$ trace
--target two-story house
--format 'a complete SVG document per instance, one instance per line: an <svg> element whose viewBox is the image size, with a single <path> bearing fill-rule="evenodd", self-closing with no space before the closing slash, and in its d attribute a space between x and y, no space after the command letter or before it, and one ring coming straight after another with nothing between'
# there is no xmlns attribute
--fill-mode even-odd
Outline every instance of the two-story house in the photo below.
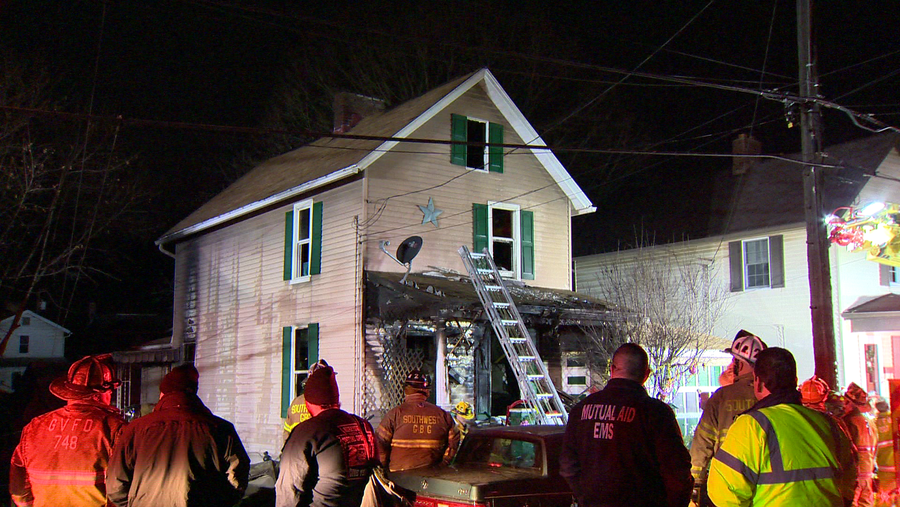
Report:
<svg viewBox="0 0 900 507"><path fill-rule="evenodd" d="M814 371L802 175L803 166L792 161L800 159L799 155L752 162L736 158L732 170L719 174L713 185L709 205L692 201L682 219L704 226L690 239L643 249L705 266L710 277L727 291L728 309L716 325L715 335L729 341L740 328L761 336L769 345L789 348L797 358L800 381L810 377ZM865 252L852 252L833 244L829 249L840 386L852 381L887 395L886 378L893 378L894 358L900 356L900 326L891 313L900 310L893 295L866 306L873 299L896 292L895 273L888 265L868 261ZM824 150L825 180L823 195L826 211L848 206L858 207L873 201L900 202L900 135L882 134L829 147ZM602 295L600 270L609 264L631 262L640 250L625 250L575 258L579 292ZM716 371L728 361L728 356L711 350L706 356L707 370ZM699 415L699 397L694 395L684 410ZM709 374L702 389L713 390L717 387L716 374ZM697 391L697 379L686 379L686 390Z"/></svg>
<svg viewBox="0 0 900 507"><path fill-rule="evenodd" d="M19 320L19 325L13 332L0 361L0 391L13 392L15 380L24 373L29 364L34 362L65 363L65 340L72 333L67 329L30 310L25 310ZM16 316L12 315L0 321L0 337L6 336Z"/></svg>
<svg viewBox="0 0 900 507"><path fill-rule="evenodd" d="M384 112L375 100L356 96L335 103L357 109L336 111L336 133L262 163L164 234L156 243L175 257L174 346L188 348L200 373L200 395L214 412L233 421L250 451L277 451L281 444L281 421L310 364L323 357L335 368L344 408L376 419L397 399L401 381L410 368L421 367L435 379L435 398L442 406L468 397L479 412L517 397L509 375L489 331L457 250L463 245L477 251L488 248L509 283L543 350L556 358L550 368L559 379L566 339L580 320L601 319L607 308L600 302L571 292L571 216L593 212L595 208L489 71L483 68ZM387 254L415 235L422 239L410 273Z"/></svg>

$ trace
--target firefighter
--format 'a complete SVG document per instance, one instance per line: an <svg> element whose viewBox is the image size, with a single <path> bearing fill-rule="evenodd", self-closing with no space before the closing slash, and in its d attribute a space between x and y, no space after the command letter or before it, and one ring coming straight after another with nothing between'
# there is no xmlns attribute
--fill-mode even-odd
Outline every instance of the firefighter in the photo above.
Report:
<svg viewBox="0 0 900 507"><path fill-rule="evenodd" d="M459 444L459 432L452 416L441 408L426 401L430 393L431 383L427 376L414 369L407 376L404 387L405 401L388 412L377 429L376 434L383 465L391 471L398 471L449 463L454 456Z"/></svg>
<svg viewBox="0 0 900 507"><path fill-rule="evenodd" d="M845 392L845 409L843 420L849 430L851 438L858 452L857 485L853 505L861 507L870 507L874 505L874 483L875 450L877 439L876 434L865 415L872 409L868 403L867 393L855 383L851 383Z"/></svg>
<svg viewBox="0 0 900 507"><path fill-rule="evenodd" d="M894 456L893 437L891 426L891 414L889 405L884 399L878 399L875 404L877 415L874 424L877 434L877 439L875 459L877 467L877 477L878 485L877 489L876 506L881 507L894 506L898 496L896 477L896 468Z"/></svg>
<svg viewBox="0 0 900 507"><path fill-rule="evenodd" d="M473 421L475 414L471 404L465 401L459 401L451 411L453 417L460 435L460 444L464 440Z"/></svg>
<svg viewBox="0 0 900 507"><path fill-rule="evenodd" d="M300 391L291 403L288 410L288 415L283 424L283 440L286 441L292 430L296 425L310 418L311 416L307 408L303 391L305 389L306 379L300 385ZM314 364L310 368L307 374L307 378L317 369L328 365L324 359L320 359Z"/></svg>
<svg viewBox="0 0 900 507"><path fill-rule="evenodd" d="M823 506L842 507L852 498L855 480L853 470L845 470L842 465L851 459L852 445L830 417L801 405L801 395L797 390L796 363L789 350L773 347L760 352L754 368L754 392L759 401L747 412L735 420L710 466L708 485L709 498L716 506Z"/></svg>
<svg viewBox="0 0 900 507"><path fill-rule="evenodd" d="M734 357L726 371L730 371L731 383L717 389L705 404L701 418L695 430L690 448L691 462L691 473L694 478L694 491L692 496L694 503L703 506L709 505L705 490L708 467L715 453L722 444L733 421L741 413L747 410L756 403L753 387L753 366L760 351L766 349L766 345L758 336L741 329L736 335L730 348L725 350Z"/></svg>
<svg viewBox="0 0 900 507"><path fill-rule="evenodd" d="M20 441L13 454L10 473L10 494L15 505L22 507L106 506L107 502L105 475L113 445L125 421L120 411L110 405L113 390L119 386L109 354L97 356L87 356L71 365L67 375L54 380L49 387L51 393L67 402L66 406L35 418L23 429Z"/></svg>

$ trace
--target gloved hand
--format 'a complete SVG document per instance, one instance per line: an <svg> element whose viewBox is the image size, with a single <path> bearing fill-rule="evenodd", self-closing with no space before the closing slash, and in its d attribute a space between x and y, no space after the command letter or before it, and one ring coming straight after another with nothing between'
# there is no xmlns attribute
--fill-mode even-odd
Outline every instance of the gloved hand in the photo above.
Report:
<svg viewBox="0 0 900 507"><path fill-rule="evenodd" d="M699 507L700 503L701 493L701 485L696 482L692 490L691 496L690 507Z"/></svg>

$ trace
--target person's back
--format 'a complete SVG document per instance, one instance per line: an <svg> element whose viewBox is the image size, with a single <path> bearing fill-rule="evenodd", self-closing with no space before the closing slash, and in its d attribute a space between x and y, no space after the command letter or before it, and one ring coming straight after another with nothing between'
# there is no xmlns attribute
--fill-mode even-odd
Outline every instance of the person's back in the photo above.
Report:
<svg viewBox="0 0 900 507"><path fill-rule="evenodd" d="M293 430L282 452L281 468L276 486L279 506L291 506L340 507L350 505L359 505L377 455L374 439L374 433L369 423L363 419L339 409L328 409L300 424ZM298 492L299 483L309 486Z"/></svg>
<svg viewBox="0 0 900 507"><path fill-rule="evenodd" d="M879 492L876 504L880 506L893 506L897 495L896 466L893 445L893 435L891 427L891 417L890 408L886 401L880 400L876 403L877 414L874 424L877 435L877 440L875 458L877 470L878 488Z"/></svg>
<svg viewBox="0 0 900 507"><path fill-rule="evenodd" d="M118 384L110 365L106 364L107 356L88 356L72 365L69 376L55 380L50 386L50 391L58 397L69 401L66 406L36 417L23 429L19 443L12 456L10 474L10 493L13 501L17 506L52 507L72 507L103 506L107 503L105 473L114 442L125 421L119 410L109 405L110 393Z"/></svg>
<svg viewBox="0 0 900 507"><path fill-rule="evenodd" d="M587 397L574 407L570 413L560 459L560 473L569 483L581 506L644 506L687 505L691 491L690 460L672 409L664 403L648 396L640 381L629 378L617 378L613 376L604 389Z"/></svg>
<svg viewBox="0 0 900 507"><path fill-rule="evenodd" d="M124 428L115 448L108 472L109 499L119 506L140 507L169 506L174 507L231 505L240 499L248 483L249 459L233 426L230 422L213 415L197 396L195 387L189 392L179 387L168 388L161 384L162 397L152 413L134 421Z"/></svg>
<svg viewBox="0 0 900 507"><path fill-rule="evenodd" d="M855 475L852 470L844 470L842 464L852 461L852 445L833 419L815 410L802 406L800 393L796 389L796 365L788 350L772 348L760 353L756 368L757 396L760 400L750 411L736 419L711 465L708 485L709 497L715 505L722 507L744 505L790 505L841 506L852 497Z"/></svg>
<svg viewBox="0 0 900 507"><path fill-rule="evenodd" d="M451 415L439 407L426 401L430 385L428 378L415 370L407 377L405 388L406 395L405 401L388 412L377 429L377 435L382 463L392 471L398 471L436 465L449 462L454 455L459 443L459 431Z"/></svg>

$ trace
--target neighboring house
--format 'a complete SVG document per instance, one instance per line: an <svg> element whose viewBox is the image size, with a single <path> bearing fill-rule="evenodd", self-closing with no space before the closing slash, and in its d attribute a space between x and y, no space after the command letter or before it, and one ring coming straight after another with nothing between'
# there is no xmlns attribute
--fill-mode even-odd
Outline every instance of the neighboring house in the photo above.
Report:
<svg viewBox="0 0 900 507"><path fill-rule="evenodd" d="M67 329L29 310L25 310L22 314L19 323L19 327L14 330L0 361L0 391L12 392L16 379L22 375L30 363L37 362L54 362L65 363L65 340L72 333ZM12 315L0 321L0 337L5 337L16 316Z"/></svg>
<svg viewBox="0 0 900 507"><path fill-rule="evenodd" d="M579 324L603 319L608 309L598 300L571 292L571 216L593 212L595 208L549 149L521 148L545 144L487 68L453 81L385 112L376 100L352 95L337 102L335 132L349 132L349 137L328 137L262 163L164 234L156 243L165 251L175 251L174 342L195 349L194 362L200 372L200 395L212 411L234 422L249 451L277 453L281 445L281 419L311 364L323 357L335 368L344 408L376 420L401 398L403 376L415 366L435 377L435 401L446 406L463 398L475 403L477 413L498 412L517 397L515 383L492 334L457 251L463 244L476 251L488 247L506 277L554 378L560 382L562 357L577 346ZM388 240L391 251L413 235L424 239L410 276L401 284L406 270L380 249ZM489 142L521 147L485 146Z"/></svg>
<svg viewBox="0 0 900 507"><path fill-rule="evenodd" d="M737 158L733 170L716 179L709 208L698 202L691 202L690 216L683 217L702 226L690 240L648 248L660 255L668 255L709 266L710 275L729 291L727 312L717 323L715 335L729 341L741 328L761 336L769 345L791 349L797 359L800 381L810 377L814 371L802 175L802 166L787 160L770 159L750 164ZM840 387L853 382L886 395L886 379L900 377L900 350L900 303L898 278L890 266L866 260L865 252L851 252L834 244L829 248ZM826 148L823 163L838 167L825 169L824 202L828 212L843 206L862 206L871 201L900 202L900 135L882 134ZM633 249L576 258L577 290L597 296L602 295L600 270L609 264L631 262L637 254Z"/></svg>

